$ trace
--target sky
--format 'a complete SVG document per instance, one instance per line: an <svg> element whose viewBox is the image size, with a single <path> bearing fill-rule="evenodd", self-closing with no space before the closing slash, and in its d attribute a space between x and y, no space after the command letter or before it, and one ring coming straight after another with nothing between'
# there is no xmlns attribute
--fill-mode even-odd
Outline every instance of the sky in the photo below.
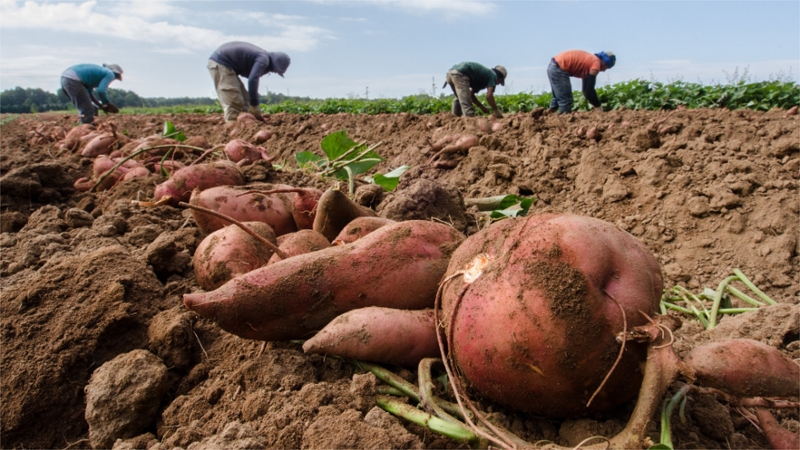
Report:
<svg viewBox="0 0 800 450"><path fill-rule="evenodd" d="M550 90L545 68L553 56L564 50L613 51L617 56L617 66L598 75L598 85L612 84L639 78L667 83L679 80L707 84L778 79L796 81L800 72L800 1L701 1L661 0L601 1L335 0L249 0L22 1L0 0L0 91L20 87L57 92L61 73L71 65L82 63L118 63L124 70L123 82L115 81L110 87L132 91L143 97L216 97L206 63L217 46L230 41L246 41L268 50L288 53L293 60L283 79L273 73L262 77L258 91L313 98L396 98L424 93L440 95L447 70L458 62L473 61L491 67L500 64L509 70L506 85L497 89L497 95L531 92L537 94ZM580 81L573 78L573 88L580 89Z"/></svg>

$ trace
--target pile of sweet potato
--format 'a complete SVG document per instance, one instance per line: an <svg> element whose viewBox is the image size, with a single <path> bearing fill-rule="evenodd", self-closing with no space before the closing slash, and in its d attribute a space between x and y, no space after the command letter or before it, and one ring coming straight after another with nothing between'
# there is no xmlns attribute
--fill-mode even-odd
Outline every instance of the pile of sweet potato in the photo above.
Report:
<svg viewBox="0 0 800 450"><path fill-rule="evenodd" d="M798 397L799 366L774 349L747 341L699 347L681 362L664 343L665 327L648 339L632 339L633 331L653 326L664 286L658 261L643 244L611 223L583 216L555 213L544 213L499 221L468 238L444 223L417 220L397 222L379 217L373 210L354 203L345 193L277 185L217 187L194 191L188 204L199 227L209 235L195 253L194 266L198 281L207 291L184 295L184 306L242 338L268 341L305 340L304 351L412 367L426 358L440 358L451 373L454 392L478 392L481 397L518 410L553 418L572 417L616 407L638 396L648 405L636 414L651 417L670 383L681 373L689 383L727 391L733 397ZM642 439L644 425L633 419L624 439ZM248 224L258 224L260 238L244 231Z"/></svg>

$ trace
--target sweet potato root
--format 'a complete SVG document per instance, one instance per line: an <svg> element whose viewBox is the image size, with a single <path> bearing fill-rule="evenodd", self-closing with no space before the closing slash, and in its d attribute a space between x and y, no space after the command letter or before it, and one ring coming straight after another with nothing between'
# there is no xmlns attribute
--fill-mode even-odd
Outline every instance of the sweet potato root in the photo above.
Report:
<svg viewBox="0 0 800 450"><path fill-rule="evenodd" d="M337 316L347 311L368 306L378 306L401 309L423 309L432 307L438 287L451 253L464 236L450 226L428 221L405 221L384 227L353 243L296 256L252 271L231 280L214 291L186 294L183 301L187 308L217 323L225 330L244 338L271 341L309 338Z"/></svg>
<svg viewBox="0 0 800 450"><path fill-rule="evenodd" d="M470 134L466 134L460 136L456 141L445 146L430 158L429 163L432 163L436 160L448 154L462 151L466 151L475 146L480 142L477 136Z"/></svg>
<svg viewBox="0 0 800 450"><path fill-rule="evenodd" d="M415 310L405 310L377 307L367 307L353 310L338 316L313 337L304 343L303 350L307 353L334 355L347 358L406 366L417 366L422 358L439 357L440 353L435 330L433 309Z"/></svg>
<svg viewBox="0 0 800 450"><path fill-rule="evenodd" d="M297 231L297 227L292 214L292 194L277 193L269 194L262 193L276 189L294 189L287 185L259 184L244 186L217 186L201 191L193 192L189 203L194 206L198 206L215 211L240 221L255 221L267 223L271 226L277 236ZM227 221L200 211L193 210L192 215L199 228L206 233L210 233L228 225Z"/></svg>
<svg viewBox="0 0 800 450"><path fill-rule="evenodd" d="M206 236L197 247L193 257L194 272L198 284L206 290L211 290L215 289L231 279L265 265L273 255L273 251L237 226L229 225ZM243 222L249 229L277 246L277 241L274 232L270 226L261 222Z"/></svg>
<svg viewBox="0 0 800 450"><path fill-rule="evenodd" d="M285 253L286 257L290 257L313 252L327 248L331 246L330 242L320 233L309 229L305 229L283 235L278 238L278 247ZM273 255L267 264L273 264L283 260L276 255Z"/></svg>
<svg viewBox="0 0 800 450"><path fill-rule="evenodd" d="M367 216L363 217L359 217L353 220L346 225L332 242L332 245L341 245L353 242L384 226L396 223L394 220L375 216Z"/></svg>
<svg viewBox="0 0 800 450"><path fill-rule="evenodd" d="M245 181L244 175L239 167L234 163L225 160L200 164L185 167L174 172L168 180L156 186L154 193L155 202L169 195L169 204L176 207L181 202L188 202L194 190L202 191L211 187L227 185L243 185Z"/></svg>
<svg viewBox="0 0 800 450"><path fill-rule="evenodd" d="M322 194L318 202L316 214L313 224L312 229L319 232L325 236L329 241L333 241L347 224L358 217L371 216L377 216L377 213L371 209L360 205L356 203L347 196L347 194L337 189L329 189Z"/></svg>
<svg viewBox="0 0 800 450"><path fill-rule="evenodd" d="M767 397L800 396L800 366L778 350L766 344L751 339L733 339L703 344L691 350L683 361L695 371L698 383L706 387L712 387L736 396L745 397Z"/></svg>

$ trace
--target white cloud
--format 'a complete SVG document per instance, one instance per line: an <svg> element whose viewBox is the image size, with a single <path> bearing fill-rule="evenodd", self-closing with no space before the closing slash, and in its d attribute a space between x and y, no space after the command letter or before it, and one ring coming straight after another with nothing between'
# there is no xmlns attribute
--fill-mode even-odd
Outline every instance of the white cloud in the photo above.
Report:
<svg viewBox="0 0 800 450"><path fill-rule="evenodd" d="M277 35L230 35L216 30L162 21L152 22L147 20L176 9L164 2L144 1L139 16L133 16L124 12L137 5L117 5L106 13L101 11L97 1L88 1L81 3L53 3L28 1L21 5L16 1L0 0L0 27L7 29L42 29L52 31L110 36L134 41L162 45L169 52L180 52L180 46L186 51L211 51L223 42L238 40L251 42L264 48L279 48L284 51L308 51L316 47L320 39L331 35L328 31L318 27L293 24L290 16L270 17L262 15L261 19L279 30ZM163 5L164 11L158 10Z"/></svg>
<svg viewBox="0 0 800 450"><path fill-rule="evenodd" d="M386 7L394 9L398 9L413 13L444 13L447 18L453 18L466 15L484 15L493 12L496 7L494 2L479 0L362 0L356 4L372 4ZM335 4L339 0L317 0L317 3L328 4Z"/></svg>

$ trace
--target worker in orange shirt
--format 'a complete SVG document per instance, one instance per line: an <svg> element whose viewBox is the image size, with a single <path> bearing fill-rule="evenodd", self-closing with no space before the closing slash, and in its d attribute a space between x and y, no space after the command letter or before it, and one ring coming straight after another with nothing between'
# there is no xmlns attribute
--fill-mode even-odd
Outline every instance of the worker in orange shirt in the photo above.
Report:
<svg viewBox="0 0 800 450"><path fill-rule="evenodd" d="M582 78L582 91L585 97L594 108L602 111L602 107L597 95L595 88L597 74L613 67L616 61L616 57L611 51L604 51L594 54L581 50L569 50L561 53L552 58L547 70L553 97L549 106L549 111L557 111L562 114L572 112L573 97L570 77Z"/></svg>

